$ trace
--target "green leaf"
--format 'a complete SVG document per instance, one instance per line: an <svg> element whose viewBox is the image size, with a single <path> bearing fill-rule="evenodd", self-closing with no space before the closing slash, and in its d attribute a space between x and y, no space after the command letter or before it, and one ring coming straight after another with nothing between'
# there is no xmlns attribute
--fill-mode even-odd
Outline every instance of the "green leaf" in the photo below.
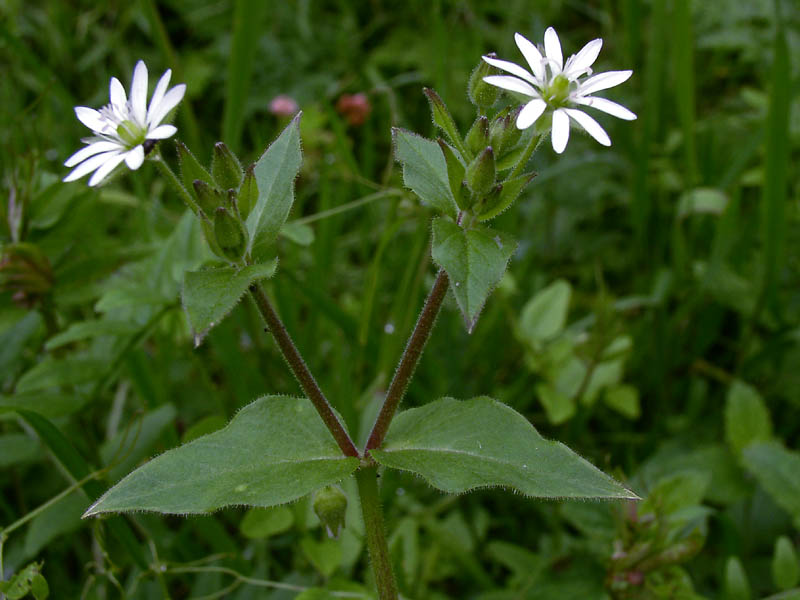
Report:
<svg viewBox="0 0 800 600"><path fill-rule="evenodd" d="M470 331L491 292L503 276L508 262L516 247L516 243L506 234L487 228L464 230L451 221L443 218L436 218L433 222L433 234L432 257L435 263L447 271L456 300Z"/></svg>
<svg viewBox="0 0 800 600"><path fill-rule="evenodd" d="M12 433L10 434L0 435L0 468L6 468L19 463L28 462L36 458L39 453L39 446L36 440L25 434L18 434Z"/></svg>
<svg viewBox="0 0 800 600"><path fill-rule="evenodd" d="M19 600L25 597L32 589L34 585L34 579L41 576L40 572L42 567L42 563L30 563L14 575L7 581L0 580L0 592L4 593L8 600ZM43 589L40 582L36 581L37 592L41 593ZM42 598L47 598L45 594Z"/></svg>
<svg viewBox="0 0 800 600"><path fill-rule="evenodd" d="M321 574L326 577L330 577L339 566L342 558L341 546L336 540L325 538L319 541L315 540L310 537L304 537L300 543L301 548L308 559Z"/></svg>
<svg viewBox="0 0 800 600"><path fill-rule="evenodd" d="M765 403L756 389L741 381L735 380L730 387L727 394L724 417L725 417L725 434L726 440L734 453L738 455L747 446L752 442L769 440L772 433L772 426L769 413Z"/></svg>
<svg viewBox="0 0 800 600"><path fill-rule="evenodd" d="M102 513L143 510L173 514L210 512L229 505L274 506L290 502L314 490L338 481L352 473L358 467L358 459L344 456L308 399L268 396L255 401L240 411L224 429L162 454L133 472L103 495L84 515L90 516Z"/></svg>
<svg viewBox="0 0 800 600"><path fill-rule="evenodd" d="M54 539L77 529L82 525L81 516L90 503L83 493L73 492L50 506L33 518L26 532L24 542L24 551L26 556L33 557L49 544Z"/></svg>
<svg viewBox="0 0 800 600"><path fill-rule="evenodd" d="M392 132L395 152L398 160L403 166L403 176L404 184L418 196L424 204L428 205L445 214L455 216L457 212L456 202L451 190L445 158L440 147L437 143L409 131L399 128L393 128Z"/></svg>
<svg viewBox="0 0 800 600"><path fill-rule="evenodd" d="M547 383L538 383L535 387L536 394L546 412L548 420L555 425L561 424L572 418L576 412L576 402L574 397L566 394L557 388Z"/></svg>
<svg viewBox="0 0 800 600"><path fill-rule="evenodd" d="M772 563L772 574L775 585L782 590L786 590L796 587L800 581L800 566L798 563L798 557L792 542L787 536L781 536L776 540Z"/></svg>
<svg viewBox="0 0 800 600"><path fill-rule="evenodd" d="M561 443L545 440L524 417L506 405L485 396L466 401L444 398L423 406L400 413L393 421L382 449L370 451L373 458L383 466L409 471L421 476L434 487L448 493L461 493L475 488L501 486L511 488L528 496L552 498L558 497L579 498L638 498L635 494L606 475Z"/></svg>
<svg viewBox="0 0 800 600"><path fill-rule="evenodd" d="M638 418L641 414L639 394L638 389L630 385L621 384L608 388L605 393L604 400L608 406L627 418L634 420Z"/></svg>
<svg viewBox="0 0 800 600"><path fill-rule="evenodd" d="M571 286L567 281L559 279L540 291L526 303L522 311L519 326L520 333L525 340L534 346L555 336L563 330L565 325L571 296Z"/></svg>
<svg viewBox="0 0 800 600"><path fill-rule="evenodd" d="M66 394L55 392L33 392L29 393L16 393L10 396L0 396L0 414L21 409L34 412L48 418L55 418L75 413L87 403L88 397L76 393L72 394Z"/></svg>
<svg viewBox="0 0 800 600"><path fill-rule="evenodd" d="M240 530L244 536L250 539L257 539L266 538L287 531L292 525L294 521L294 514L287 506L279 506L265 508L257 507L249 509L240 523Z"/></svg>
<svg viewBox="0 0 800 600"><path fill-rule="evenodd" d="M751 596L750 586L746 572L739 558L735 556L730 556L726 563L724 577L724 597L728 600L750 600Z"/></svg>
<svg viewBox="0 0 800 600"><path fill-rule="evenodd" d="M48 358L36 364L21 377L16 386L16 392L23 393L38 391L53 387L76 385L94 381L98 379L105 374L109 367L109 363L104 360L71 357L63 359Z"/></svg>
<svg viewBox="0 0 800 600"><path fill-rule="evenodd" d="M249 237L247 252L257 257L272 245L288 216L294 200L294 182L302 162L302 154L300 145L299 122L301 114L298 113L280 135L267 149L257 162L254 170L258 191L258 200L249 213L246 224Z"/></svg>
<svg viewBox="0 0 800 600"><path fill-rule="evenodd" d="M495 198L493 203L486 206L478 217L479 221L485 221L490 220L497 216L509 208L528 184L537 175L534 173L528 173L502 182L502 188L499 194Z"/></svg>
<svg viewBox="0 0 800 600"><path fill-rule="evenodd" d="M278 260L274 259L267 263L253 265L238 269L234 266L189 272L185 273L182 295L182 302L195 338L195 346L199 344L212 327L221 322L234 307L254 281L271 277L276 269Z"/></svg>
<svg viewBox="0 0 800 600"><path fill-rule="evenodd" d="M126 320L99 319L95 320L71 323L67 329L55 335L48 340L45 346L45 350L52 350L74 342L95 337L113 335L113 336L130 334L135 333L141 329L140 324Z"/></svg>
<svg viewBox="0 0 800 600"><path fill-rule="evenodd" d="M445 159L450 189L459 208L464 209L469 209L469 195L463 188L466 171L466 167L454 149L441 139L437 140Z"/></svg>
<svg viewBox="0 0 800 600"><path fill-rule="evenodd" d="M777 442L753 442L744 449L742 454L744 465L775 501L780 506L792 516L796 523L800 523L800 479L798 475L800 471L800 453L785 448Z"/></svg>

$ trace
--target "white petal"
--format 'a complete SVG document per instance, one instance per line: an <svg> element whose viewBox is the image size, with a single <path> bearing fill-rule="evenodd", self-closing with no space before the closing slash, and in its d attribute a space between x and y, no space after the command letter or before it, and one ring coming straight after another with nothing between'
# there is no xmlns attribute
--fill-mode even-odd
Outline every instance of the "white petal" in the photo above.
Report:
<svg viewBox="0 0 800 600"><path fill-rule="evenodd" d="M548 27L544 35L544 42L546 55L549 60L554 62L558 67L558 72L560 72L563 66L563 58L561 46L558 35L557 34L553 27Z"/></svg>
<svg viewBox="0 0 800 600"><path fill-rule="evenodd" d="M118 149L93 156L89 158L75 168L63 180L64 182L68 182L76 180L80 178L104 164L108 160L112 159L119 154Z"/></svg>
<svg viewBox="0 0 800 600"><path fill-rule="evenodd" d="M515 33L515 41L520 51L523 55L528 63L535 77L542 82L545 78L545 74L544 61L542 55L533 43L519 33Z"/></svg>
<svg viewBox="0 0 800 600"><path fill-rule="evenodd" d="M186 84L179 84L168 91L165 95L162 100L157 106L151 107L152 114L148 114L148 126L157 126L164 118L182 99L185 93L186 88Z"/></svg>
<svg viewBox="0 0 800 600"><path fill-rule="evenodd" d="M592 107L607 113L618 118L626 120L633 120L637 119L637 115L625 107L619 104L604 98L594 97L577 97L573 100L577 103Z"/></svg>
<svg viewBox="0 0 800 600"><path fill-rule="evenodd" d="M581 111L574 109L563 109L566 113L586 130L596 141L605 146L611 146L611 141L608 135L598 122L594 120L591 116Z"/></svg>
<svg viewBox="0 0 800 600"><path fill-rule="evenodd" d="M74 108L76 116L82 123L93 131L98 132L103 129L105 122L98 111L88 107L78 106Z"/></svg>
<svg viewBox="0 0 800 600"><path fill-rule="evenodd" d="M486 82L501 88L511 91L518 92L531 97L539 97L539 95L535 88L528 83L516 77L499 75L483 77Z"/></svg>
<svg viewBox="0 0 800 600"><path fill-rule="evenodd" d="M111 158L100 167L96 171L89 180L88 185L92 187L97 185L103 181L111 171L125 159L125 154L121 154Z"/></svg>
<svg viewBox="0 0 800 600"><path fill-rule="evenodd" d="M171 69L168 69L161 77L158 82L153 93L147 112L147 124L151 123L151 115L153 114L154 110L161 102L168 87L171 76Z"/></svg>
<svg viewBox="0 0 800 600"><path fill-rule="evenodd" d="M575 55L568 60L564 70L565 76L569 78L577 77L587 71L597 59L603 43L602 39L598 38L589 42Z"/></svg>
<svg viewBox="0 0 800 600"><path fill-rule="evenodd" d="M127 102L127 98L125 90L122 84L116 77L112 77L110 83L110 91L109 89L110 100L113 105L121 108L125 106Z"/></svg>
<svg viewBox="0 0 800 600"><path fill-rule="evenodd" d="M601 90L610 88L620 84L630 78L632 74L632 70L627 70L623 71L611 71L598 74L589 78L582 83L577 91L579 95L584 96Z"/></svg>
<svg viewBox="0 0 800 600"><path fill-rule="evenodd" d="M483 60L489 64L512 74L529 82L534 85L541 85L541 82L524 68L512 62L491 58L492 57L483 56Z"/></svg>
<svg viewBox="0 0 800 600"><path fill-rule="evenodd" d="M96 154L120 148L119 144L107 141L97 141L79 150L72 155L65 161L64 166L71 168L90 157Z"/></svg>
<svg viewBox="0 0 800 600"><path fill-rule="evenodd" d="M516 125L518 129L525 129L533 125L546 109L547 105L545 101L541 99L533 99L524 106L517 118Z"/></svg>
<svg viewBox="0 0 800 600"><path fill-rule="evenodd" d="M132 170L137 170L142 164L144 160L144 151L142 145L137 145L136 147L124 154L124 159L127 166Z"/></svg>
<svg viewBox="0 0 800 600"><path fill-rule="evenodd" d="M561 155L566 147L569 137L569 118L564 109L558 109L553 113L551 138L552 146L555 152Z"/></svg>
<svg viewBox="0 0 800 600"><path fill-rule="evenodd" d="M146 116L147 106L148 73L145 63L140 59L136 64L133 75L131 86L130 100L132 113L135 120L138 124L144 125Z"/></svg>
<svg viewBox="0 0 800 600"><path fill-rule="evenodd" d="M177 132L177 128L172 125L167 124L165 125L161 125L157 127L153 130L147 133L146 138L155 140L156 139L165 139L170 137Z"/></svg>

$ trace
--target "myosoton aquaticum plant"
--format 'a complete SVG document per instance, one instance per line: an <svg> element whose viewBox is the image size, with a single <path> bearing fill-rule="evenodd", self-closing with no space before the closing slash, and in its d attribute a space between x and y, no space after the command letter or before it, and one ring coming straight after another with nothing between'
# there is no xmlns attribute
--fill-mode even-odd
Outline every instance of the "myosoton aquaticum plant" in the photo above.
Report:
<svg viewBox="0 0 800 600"><path fill-rule="evenodd" d="M441 137L433 140L397 127L392 132L396 160L401 164L404 184L433 212L431 257L439 270L398 363L364 448L357 445L316 381L261 283L277 274L276 239L292 208L295 182L302 160L298 114L256 162L245 169L223 142L215 145L212 164L207 169L184 144L177 144L180 173L173 172L155 143L176 133L176 128L163 122L184 96L185 85L169 88L170 70L159 79L148 106L147 69L142 61L136 64L129 96L116 78L110 81L110 104L101 110L76 107L77 118L94 132L83 148L66 161L68 182L93 172L89 185L98 185L123 162L132 170L152 159L201 224L209 247L218 259L210 266L185 273L181 301L198 345L208 331L223 319L245 294L250 296L299 384L303 397L265 395L245 407L222 429L159 455L133 471L96 499L84 516L141 511L185 515L211 512L230 505L272 507L315 493L315 509L331 536L341 532L347 499L336 484L355 476L378 597L382 600L399 598L387 545L378 485L380 469L397 469L415 474L443 493L458 494L482 487L500 487L534 498L635 499L637 495L561 444L544 439L522 415L488 395L470 399L440 398L401 412L399 407L448 292L453 295L469 331L475 329L482 309L507 268L518 243L487 223L511 206L535 174L527 169L531 156L549 134L555 152L564 152L573 121L604 146L612 143L605 132L583 109L588 106L626 120L636 118L628 109L592 94L626 81L631 70L590 75L603 41L594 40L564 62L558 37L552 27L545 32L543 52L518 33L515 40L531 71L490 54L479 61L467 87L478 116L463 136L441 97L431 89L424 90Z"/></svg>

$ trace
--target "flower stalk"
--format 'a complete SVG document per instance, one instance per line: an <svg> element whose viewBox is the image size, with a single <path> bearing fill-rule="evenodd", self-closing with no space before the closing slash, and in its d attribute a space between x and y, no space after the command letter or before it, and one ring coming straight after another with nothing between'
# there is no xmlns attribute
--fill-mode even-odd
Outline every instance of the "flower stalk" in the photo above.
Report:
<svg viewBox="0 0 800 600"><path fill-rule="evenodd" d="M383 511L380 502L376 467L360 468L355 474L357 482L365 527L367 544L380 600L398 600L398 593L389 555L385 531Z"/></svg>

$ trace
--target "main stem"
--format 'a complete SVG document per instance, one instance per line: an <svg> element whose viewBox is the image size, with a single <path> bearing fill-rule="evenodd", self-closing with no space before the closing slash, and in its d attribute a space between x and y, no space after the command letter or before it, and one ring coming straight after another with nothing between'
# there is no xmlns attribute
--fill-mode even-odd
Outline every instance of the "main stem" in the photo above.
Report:
<svg viewBox="0 0 800 600"><path fill-rule="evenodd" d="M383 512L381 507L377 482L377 467L368 467L357 470L356 476L366 533L366 539L380 600L398 600L398 594L390 561L384 526Z"/></svg>
<svg viewBox="0 0 800 600"><path fill-rule="evenodd" d="M252 296L270 332L275 339L283 355L304 392L311 401L325 424L332 434L345 456L358 457L360 454L315 380L291 338L287 330L272 306L263 289L259 284L252 284L249 289Z"/></svg>
<svg viewBox="0 0 800 600"><path fill-rule="evenodd" d="M445 296L449 283L448 275L442 268L438 274L402 356L389 387L384 403L372 429L365 448L365 453L380 446L388 430L389 425L400 403L429 337Z"/></svg>

